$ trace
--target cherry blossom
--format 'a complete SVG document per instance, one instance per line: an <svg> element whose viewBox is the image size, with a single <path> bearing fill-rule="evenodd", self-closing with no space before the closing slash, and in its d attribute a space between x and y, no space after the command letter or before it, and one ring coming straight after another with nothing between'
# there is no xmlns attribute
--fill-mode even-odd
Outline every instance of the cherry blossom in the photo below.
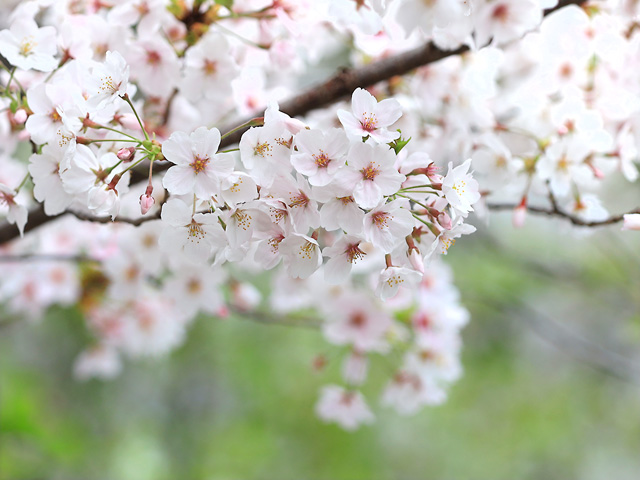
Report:
<svg viewBox="0 0 640 480"><path fill-rule="evenodd" d="M389 132L387 128L394 124L402 114L400 104L394 99L388 99L378 102L370 93L363 89L357 89L353 92L352 99L352 113L342 109L338 111L338 117L349 135L360 137L369 137L374 141L378 143L387 143L399 137L399 132Z"/></svg>
<svg viewBox="0 0 640 480"><path fill-rule="evenodd" d="M329 422L337 422L343 429L351 431L356 430L360 425L365 424L372 423L374 419L373 413L366 404L362 394L356 391L348 391L336 385L329 385L323 388L320 398L316 406L316 413L322 419Z"/></svg>
<svg viewBox="0 0 640 480"><path fill-rule="evenodd" d="M230 175L233 170L235 162L231 154L217 153L220 142L220 132L215 128L200 127L189 135L183 132L175 132L163 144L162 149L164 157L174 163L174 167L170 168L163 179L163 184L170 193L178 195L193 193L199 198L204 199L220 193L221 181Z"/></svg>
<svg viewBox="0 0 640 480"><path fill-rule="evenodd" d="M14 20L9 29L0 31L0 52L12 65L25 70L33 69L45 72L53 70L59 64L54 57L57 52L56 32L55 28L50 26L39 28L33 19L23 17Z"/></svg>

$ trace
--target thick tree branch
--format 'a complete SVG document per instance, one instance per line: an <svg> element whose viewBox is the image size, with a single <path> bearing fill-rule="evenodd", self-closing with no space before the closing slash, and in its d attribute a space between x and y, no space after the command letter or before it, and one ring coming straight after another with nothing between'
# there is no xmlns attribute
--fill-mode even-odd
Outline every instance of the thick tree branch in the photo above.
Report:
<svg viewBox="0 0 640 480"><path fill-rule="evenodd" d="M396 76L404 75L418 68L438 61L448 57L465 53L470 49L465 45L453 50L443 50L430 42L422 46L410 51L380 60L359 68L343 70L326 81L282 103L280 109L291 116L303 115L312 110L329 105L352 93L355 89L360 87L365 88ZM41 205L32 209L29 213L29 219L24 232L30 231L55 218L46 216ZM18 230L14 225L3 222L0 226L0 245L9 242L18 236ZM557 6L544 11L545 16L559 9L569 5L584 5L588 0L560 0ZM220 148L238 143L245 130L238 130L221 141ZM132 170L131 184L146 180L146 174ZM261 114L258 113L239 121L234 125L219 129L224 132L228 132L238 125L244 123ZM171 165L167 162L155 165L155 172L166 170Z"/></svg>

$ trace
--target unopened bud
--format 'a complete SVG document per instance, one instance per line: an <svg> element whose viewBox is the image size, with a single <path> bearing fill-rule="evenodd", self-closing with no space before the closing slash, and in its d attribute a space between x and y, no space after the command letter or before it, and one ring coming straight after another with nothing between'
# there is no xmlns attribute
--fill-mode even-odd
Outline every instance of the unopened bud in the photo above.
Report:
<svg viewBox="0 0 640 480"><path fill-rule="evenodd" d="M451 217L445 212L441 212L437 217L438 223L446 230L450 230L453 228L452 223Z"/></svg>
<svg viewBox="0 0 640 480"><path fill-rule="evenodd" d="M141 212L143 216L152 208L155 203L155 199L152 195L153 189L153 185L149 184L144 194L140 196L140 202Z"/></svg>
<svg viewBox="0 0 640 480"><path fill-rule="evenodd" d="M420 251L416 248L410 250L408 256L410 263L414 269L424 275L424 260Z"/></svg>
<svg viewBox="0 0 640 480"><path fill-rule="evenodd" d="M148 213L148 212L153 206L155 204L155 200L153 196L141 195L140 198L140 203L141 211L142 215L144 215Z"/></svg>
<svg viewBox="0 0 640 480"><path fill-rule="evenodd" d="M133 147L128 147L124 148L121 148L117 153L117 157L124 162L129 162L133 160L135 153L135 148Z"/></svg>
<svg viewBox="0 0 640 480"><path fill-rule="evenodd" d="M525 222L527 210L527 198L523 197L519 205L514 209L513 214L512 220L514 228L519 228L523 227Z"/></svg>
<svg viewBox="0 0 640 480"><path fill-rule="evenodd" d="M19 108L14 115L14 120L16 124L20 124L24 123L27 119L28 115L25 109Z"/></svg>

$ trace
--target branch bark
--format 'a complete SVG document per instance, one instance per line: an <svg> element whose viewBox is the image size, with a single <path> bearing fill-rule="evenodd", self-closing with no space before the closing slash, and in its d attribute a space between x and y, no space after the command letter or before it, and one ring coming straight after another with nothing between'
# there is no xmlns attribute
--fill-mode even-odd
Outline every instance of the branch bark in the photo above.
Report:
<svg viewBox="0 0 640 480"><path fill-rule="evenodd" d="M576 226L591 227L606 226L622 222L625 214L635 214L640 213L640 207L623 214L611 216L605 219L596 221L586 221L573 214L563 211L556 204L550 208L531 206L526 207L528 212L539 215L544 215L566 219ZM513 210L520 205L507 203L503 204L499 203L490 203L486 205L488 209L497 211L506 210Z"/></svg>
<svg viewBox="0 0 640 480"><path fill-rule="evenodd" d="M312 88L282 103L280 109L291 116L303 115L312 110L329 105L352 93L357 88L364 88L389 79L395 76L405 75L419 67L430 64L451 56L462 54L470 50L468 46L462 46L453 50L443 50L430 42L422 46L410 51L380 60L365 66L353 69L344 69L323 83ZM25 228L25 232L30 231L57 217L47 217L41 205L30 210L28 223ZM0 245L9 242L19 235L17 227L4 221L0 226ZM584 5L588 0L560 0L557 6L544 11L545 16L559 9L569 5ZM245 130L238 130L221 141L220 148L238 143ZM146 181L146 173L132 171L131 183ZM256 113L232 126L228 126L219 129L224 132L229 132L236 126L246 122L262 114ZM171 165L167 163L154 166L155 173L168 169Z"/></svg>

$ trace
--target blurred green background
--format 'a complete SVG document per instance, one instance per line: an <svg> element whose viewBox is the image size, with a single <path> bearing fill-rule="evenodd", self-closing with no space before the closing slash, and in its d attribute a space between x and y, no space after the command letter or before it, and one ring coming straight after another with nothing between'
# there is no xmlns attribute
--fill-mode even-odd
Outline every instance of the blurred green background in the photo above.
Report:
<svg viewBox="0 0 640 480"><path fill-rule="evenodd" d="M242 319L200 318L191 330L186 344L167 358L126 363L123 374L112 382L73 380L71 365L88 340L79 313L54 307L41 323L13 322L0 328L0 479L128 480L163 479L364 479L596 479L637 480L640 476L640 314L640 239L635 232L621 234L617 226L588 235L577 235L561 222L530 218L525 229L516 231L508 227L509 215L492 217L492 227L459 242L447 258L473 320L463 332L465 376L452 388L447 404L425 410L413 417L402 417L378 405L377 399L392 365L387 358L374 359L371 378L364 390L378 421L351 434L316 419L312 411L321 385L339 381L339 351L327 345L319 332L308 328L260 324ZM310 364L318 353L327 354L331 362L325 372L315 373Z"/></svg>

